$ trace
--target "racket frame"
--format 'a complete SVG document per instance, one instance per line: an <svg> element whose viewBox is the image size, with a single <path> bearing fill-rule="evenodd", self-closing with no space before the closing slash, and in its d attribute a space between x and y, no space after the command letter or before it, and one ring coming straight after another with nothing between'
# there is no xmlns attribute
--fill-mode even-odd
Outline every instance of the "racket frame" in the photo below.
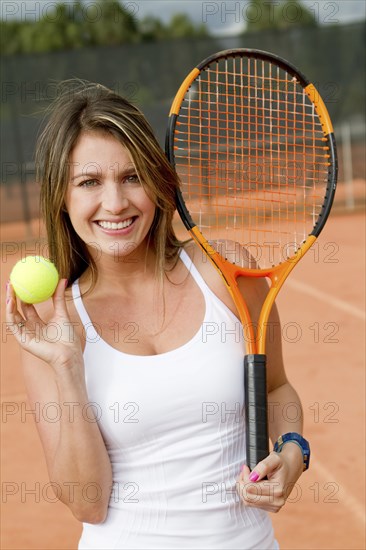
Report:
<svg viewBox="0 0 366 550"><path fill-rule="evenodd" d="M166 137L166 153L171 163L175 167L174 136L181 105L190 86L205 68L212 63L224 58L238 56L254 57L276 64L298 80L312 103L319 118L325 138L329 147L328 182L322 208L311 232L291 257L277 265L266 269L259 268L253 269L245 268L231 263L212 247L194 222L186 206L181 190L177 189L176 196L177 210L185 226L199 247L203 250L220 274L236 306L243 328L247 351L244 361L245 394L246 412L248 419L246 425L247 447L247 463L251 469L268 454L267 396L266 389L266 362L265 349L267 322L272 308L279 291L290 273L317 239L325 224L332 206L336 186L338 169L335 138L332 124L323 100L315 87L295 66L274 54L252 49L230 49L211 55L196 66L183 81L174 99L170 110L168 127ZM270 280L270 287L262 307L256 331L236 280L241 276L254 277L265 277Z"/></svg>

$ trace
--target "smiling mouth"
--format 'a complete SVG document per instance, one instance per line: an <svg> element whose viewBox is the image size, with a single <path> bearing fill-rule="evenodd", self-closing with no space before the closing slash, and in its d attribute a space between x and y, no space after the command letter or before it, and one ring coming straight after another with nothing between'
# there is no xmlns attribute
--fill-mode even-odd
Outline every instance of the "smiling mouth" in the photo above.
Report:
<svg viewBox="0 0 366 550"><path fill-rule="evenodd" d="M101 221L97 221L97 224L104 229L111 230L115 230L124 229L128 227L134 222L135 218L136 217L132 217L125 220L118 222Z"/></svg>

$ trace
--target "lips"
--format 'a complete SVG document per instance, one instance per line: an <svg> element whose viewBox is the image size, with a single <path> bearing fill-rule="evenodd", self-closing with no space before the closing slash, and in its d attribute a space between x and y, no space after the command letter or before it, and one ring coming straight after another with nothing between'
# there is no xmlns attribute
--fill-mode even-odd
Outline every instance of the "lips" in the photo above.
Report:
<svg viewBox="0 0 366 550"><path fill-rule="evenodd" d="M131 217L122 221L116 222L107 221L101 220L97 221L97 224L104 229L109 230L118 230L125 229L130 226L133 222L135 218Z"/></svg>

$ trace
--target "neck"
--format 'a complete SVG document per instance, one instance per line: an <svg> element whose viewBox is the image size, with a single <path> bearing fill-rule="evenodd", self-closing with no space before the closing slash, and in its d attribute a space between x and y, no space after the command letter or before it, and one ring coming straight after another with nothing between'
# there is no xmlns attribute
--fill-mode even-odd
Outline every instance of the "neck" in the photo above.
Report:
<svg viewBox="0 0 366 550"><path fill-rule="evenodd" d="M141 250L135 250L130 254L124 255L112 254L108 255L95 250L91 253L97 267L97 281L93 291L117 289L128 293L138 288L141 293L141 285L152 279L156 279L156 253L148 247ZM86 288L91 284L91 270L87 269L81 277L80 282Z"/></svg>

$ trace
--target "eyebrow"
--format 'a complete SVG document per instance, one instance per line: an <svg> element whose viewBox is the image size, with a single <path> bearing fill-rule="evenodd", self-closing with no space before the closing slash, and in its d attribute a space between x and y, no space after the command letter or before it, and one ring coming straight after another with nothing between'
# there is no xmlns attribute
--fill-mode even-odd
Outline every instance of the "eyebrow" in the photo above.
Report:
<svg viewBox="0 0 366 550"><path fill-rule="evenodd" d="M116 164L118 169L118 163L116 163L115 163L108 167L108 169L113 169L113 170L115 174L116 172L119 177L125 175L127 175L133 173L137 173L137 171L134 165L132 164L127 165L121 170L116 170L115 168ZM100 177L102 170L98 170L100 171L84 171L80 173L73 176L70 180L72 182L77 179L83 177Z"/></svg>
<svg viewBox="0 0 366 550"><path fill-rule="evenodd" d="M101 175L97 173L92 173L84 172L79 174L78 174L74 176L69 180L72 181L73 181L79 178L84 177L93 177Z"/></svg>

